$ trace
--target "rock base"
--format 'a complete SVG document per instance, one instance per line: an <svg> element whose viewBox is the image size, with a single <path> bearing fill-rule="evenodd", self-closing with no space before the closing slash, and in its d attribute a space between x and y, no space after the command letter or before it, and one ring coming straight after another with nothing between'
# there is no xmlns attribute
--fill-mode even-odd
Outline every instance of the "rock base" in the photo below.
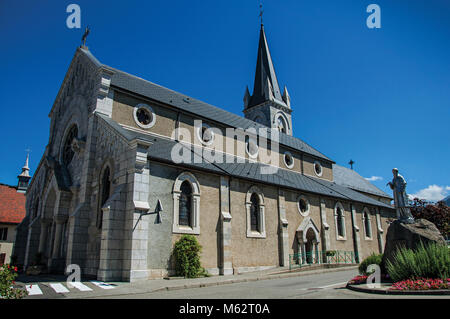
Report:
<svg viewBox="0 0 450 319"><path fill-rule="evenodd" d="M444 238L433 223L424 219L419 219L414 223L410 224L402 222L398 220L394 221L389 227L387 231L385 248L381 266L383 272L385 272L387 260L393 262L395 252L399 247L403 247L415 250L422 241L425 244L433 242L444 245L446 244Z"/></svg>

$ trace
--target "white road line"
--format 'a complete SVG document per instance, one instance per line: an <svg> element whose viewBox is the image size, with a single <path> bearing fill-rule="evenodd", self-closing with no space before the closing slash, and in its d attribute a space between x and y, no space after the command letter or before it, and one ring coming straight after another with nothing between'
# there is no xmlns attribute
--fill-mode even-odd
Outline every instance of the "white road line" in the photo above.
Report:
<svg viewBox="0 0 450 319"><path fill-rule="evenodd" d="M97 281L92 281L90 282L97 286L103 289L113 289L116 287L109 284L103 282Z"/></svg>
<svg viewBox="0 0 450 319"><path fill-rule="evenodd" d="M337 283L325 286L319 287L317 288L323 289L328 288L339 285L347 284L347 282L343 282L341 283Z"/></svg>
<svg viewBox="0 0 450 319"><path fill-rule="evenodd" d="M26 290L27 290L29 295L42 295L43 293L37 284L34 284L30 285L26 285Z"/></svg>
<svg viewBox="0 0 450 319"><path fill-rule="evenodd" d="M49 284L51 287L56 293L66 293L70 292L67 288L60 283L51 283Z"/></svg>
<svg viewBox="0 0 450 319"><path fill-rule="evenodd" d="M68 282L67 284L69 288L73 288L74 287L81 291L92 291L92 289L85 285L80 282Z"/></svg>

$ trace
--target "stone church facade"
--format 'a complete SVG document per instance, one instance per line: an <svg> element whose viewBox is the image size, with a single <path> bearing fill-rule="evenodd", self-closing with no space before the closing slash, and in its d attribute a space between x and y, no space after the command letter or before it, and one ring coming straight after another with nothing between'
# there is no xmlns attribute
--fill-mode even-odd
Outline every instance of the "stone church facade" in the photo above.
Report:
<svg viewBox="0 0 450 319"><path fill-rule="evenodd" d="M173 244L184 234L195 235L202 247L201 264L212 274L223 275L289 265L289 255L310 252L314 257L328 250L353 251L359 260L374 252L382 252L389 219L396 216L390 205L391 198L352 171L348 172L326 156L293 135L292 116L294 112L287 89L280 91L263 26L261 28L253 95L246 89L244 99L245 118L102 64L83 46L77 49L49 115L51 120L48 144L27 190L26 217L18 227L15 249L18 262L26 267L32 264L37 253L41 253L51 272L63 272L68 264L80 265L83 275L94 275L98 279L131 281L163 277L173 272L174 266L172 255ZM226 136L226 128L269 128L279 133L279 146L276 150L260 141L272 141L256 132L243 138ZM220 138L234 146L221 153L236 161L219 163L202 157L204 150L210 150ZM260 160L265 148L273 151L277 159L276 174L262 174L262 168L268 165ZM192 160L179 163L173 158L175 148ZM185 140L186 134L191 136L190 142Z"/></svg>

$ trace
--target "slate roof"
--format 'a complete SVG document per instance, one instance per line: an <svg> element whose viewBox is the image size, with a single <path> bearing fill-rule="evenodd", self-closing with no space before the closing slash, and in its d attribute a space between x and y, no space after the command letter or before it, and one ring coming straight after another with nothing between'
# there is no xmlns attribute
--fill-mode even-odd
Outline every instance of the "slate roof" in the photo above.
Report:
<svg viewBox="0 0 450 319"><path fill-rule="evenodd" d="M267 127L250 120L209 104L158 85L138 77L102 64L94 57L90 51L79 48L96 66L105 68L113 72L111 80L111 85L134 93L142 96L183 110L191 113L201 118L205 118L230 127L246 129L251 127L268 129ZM311 155L318 158L334 163L333 161L300 139L280 132L279 137L279 143L291 148ZM269 131L268 138L270 138L270 129Z"/></svg>
<svg viewBox="0 0 450 319"><path fill-rule="evenodd" d="M26 198L24 193L18 193L16 187L3 184L0 184L0 223L14 224L18 224L22 221L26 214L25 204Z"/></svg>
<svg viewBox="0 0 450 319"><path fill-rule="evenodd" d="M360 175L355 171L339 165L333 163L333 174L334 180L337 184L345 186L350 188L356 190L375 195L383 197L392 199L392 197L375 186Z"/></svg>
<svg viewBox="0 0 450 319"><path fill-rule="evenodd" d="M195 153L201 157L201 147L188 146L169 139L144 134L124 128L116 122L105 115L96 114L109 125L128 140L132 140L137 138L151 142L149 157L154 160L200 170L204 170L221 175L227 175L257 182L276 185L307 192L334 197L339 199L355 201L368 204L390 208L390 206L375 200L360 193L334 183L303 175L299 173L282 169L278 169L277 174L262 174L261 169L267 165L256 162L237 163L236 159L233 163L213 163L204 159L199 163L194 163L193 157ZM190 163L174 163L171 157L172 148L177 144L181 145L190 153L191 159Z"/></svg>
<svg viewBox="0 0 450 319"><path fill-rule="evenodd" d="M265 34L263 25L261 25L260 36L258 50L257 64L256 68L253 93L251 97L247 108L257 105L269 100L269 98L266 94L265 90L268 80L272 86L273 96L277 101L282 101L282 97L274 68Z"/></svg>

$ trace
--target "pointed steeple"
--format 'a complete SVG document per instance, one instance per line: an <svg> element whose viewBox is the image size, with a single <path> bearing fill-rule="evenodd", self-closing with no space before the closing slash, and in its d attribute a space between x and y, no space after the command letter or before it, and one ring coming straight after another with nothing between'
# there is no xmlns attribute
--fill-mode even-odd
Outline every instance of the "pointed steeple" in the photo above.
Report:
<svg viewBox="0 0 450 319"><path fill-rule="evenodd" d="M28 183L31 178L31 177L29 174L29 152L27 155L26 161L23 167L22 168L22 172L19 176L18 174L18 183L17 192L25 193L28 187Z"/></svg>
<svg viewBox="0 0 450 319"><path fill-rule="evenodd" d="M257 62L254 85L253 93L246 108L260 104L267 101L275 101L284 104L275 72L268 45L263 25L261 24L258 52Z"/></svg>

